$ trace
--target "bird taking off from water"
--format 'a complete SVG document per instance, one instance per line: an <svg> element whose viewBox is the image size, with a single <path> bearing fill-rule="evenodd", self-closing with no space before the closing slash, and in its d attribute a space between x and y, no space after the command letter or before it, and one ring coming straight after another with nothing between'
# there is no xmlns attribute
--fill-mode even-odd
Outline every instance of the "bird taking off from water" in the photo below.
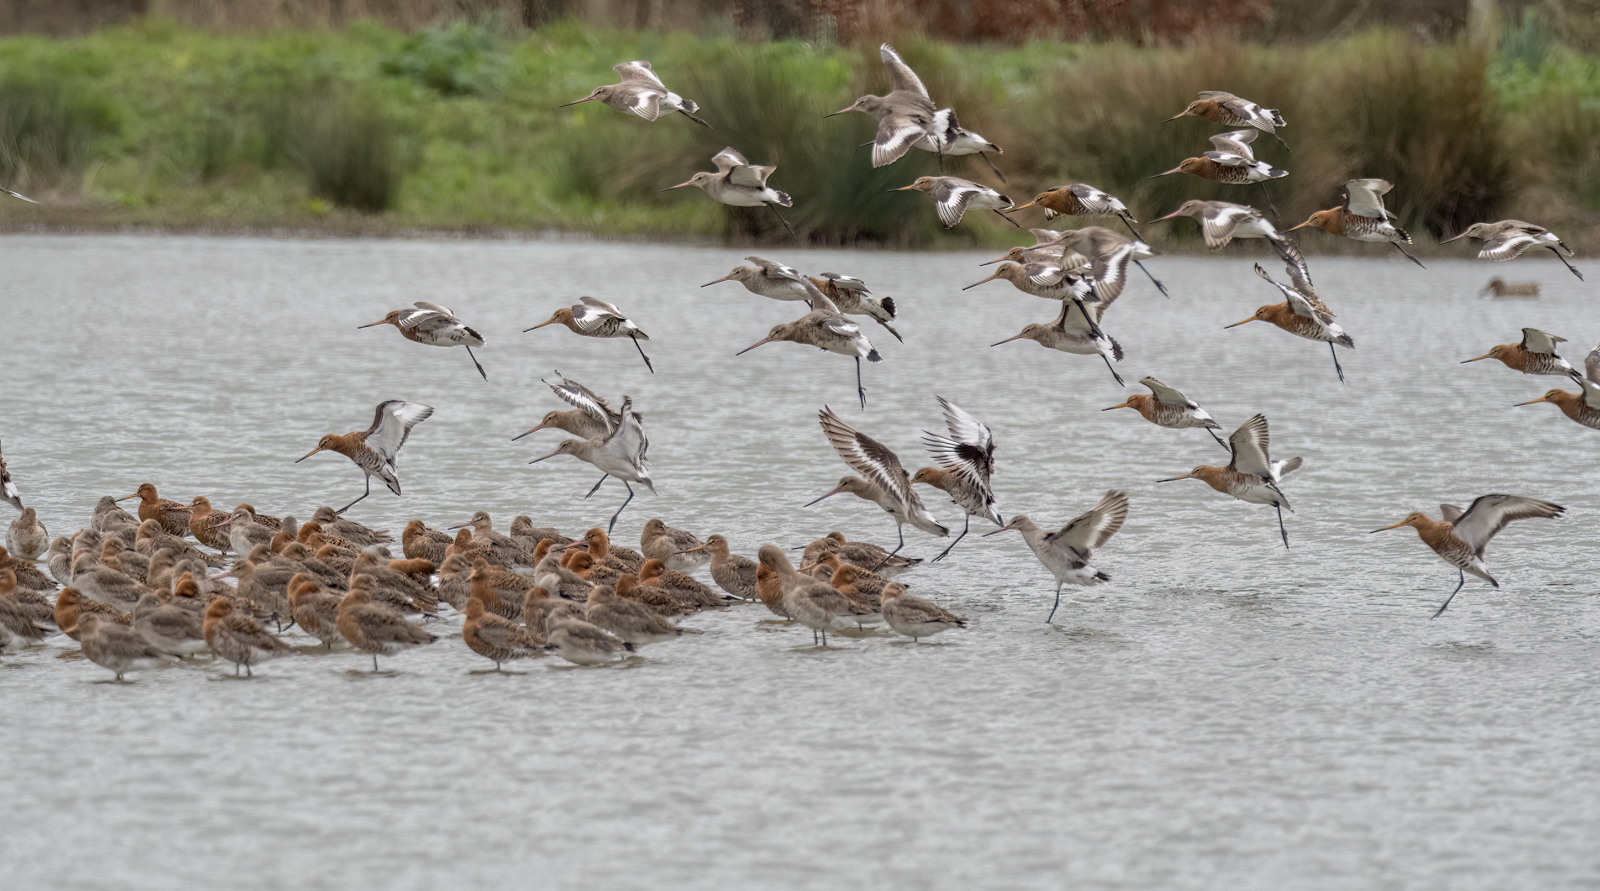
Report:
<svg viewBox="0 0 1600 891"><path fill-rule="evenodd" d="M429 418L435 409L426 405L390 399L376 407L373 423L367 430L342 434L329 434L322 437L316 448L293 463L298 463L322 451L334 451L347 457L363 471L366 487L363 495L335 512L340 515L370 494L370 479L377 476L397 496L402 495L395 462L398 451L405 443L413 426Z"/></svg>

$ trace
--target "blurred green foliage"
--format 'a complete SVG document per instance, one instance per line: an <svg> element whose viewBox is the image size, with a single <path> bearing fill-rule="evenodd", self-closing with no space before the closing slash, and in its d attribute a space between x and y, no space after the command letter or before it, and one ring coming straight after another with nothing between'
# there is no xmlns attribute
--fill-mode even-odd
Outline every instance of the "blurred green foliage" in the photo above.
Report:
<svg viewBox="0 0 1600 891"><path fill-rule="evenodd" d="M50 202L45 209L0 202L0 222L45 220L68 224L455 230L556 229L631 236L760 240L786 237L771 213L717 206L696 189L661 191L704 169L725 145L776 169L770 183L795 198L785 216L810 243L909 246L1012 242L1018 232L987 213L944 232L923 194L889 191L939 169L939 159L920 150L883 169L869 165L874 121L860 113L824 117L888 85L875 46L845 48L792 41L754 43L675 32L607 32L567 22L509 35L485 23L455 23L409 35L369 23L333 30L216 34L145 19L76 39L0 38L0 182ZM1594 59L1542 38L1536 18L1515 23L1498 49L1414 40L1399 31L1372 31L1321 44L1280 49L1226 41L1156 49L1114 43L959 46L912 38L898 45L940 104L956 107L963 123L1006 149L995 158L1019 204L1053 184L1086 181L1121 196L1143 220L1197 196L1260 204L1261 192L1180 176L1149 178L1206 149L1217 127L1192 116L1164 124L1202 89L1225 89L1282 110L1292 154L1266 136L1255 143L1259 156L1292 173L1268 186L1289 225L1338 202L1341 183L1357 175L1392 179L1391 207L1415 233L1453 234L1469 221L1513 216L1592 229L1588 214L1600 209L1600 72ZM674 113L651 123L595 103L560 108L615 78L612 64L648 58L671 89L699 103L709 131ZM980 159L945 158L945 172L1001 186ZM1195 227L1178 222L1146 234L1169 242L1196 244ZM1600 243L1600 237L1564 232L1570 241ZM1023 211L1019 223L1042 226L1042 217Z"/></svg>

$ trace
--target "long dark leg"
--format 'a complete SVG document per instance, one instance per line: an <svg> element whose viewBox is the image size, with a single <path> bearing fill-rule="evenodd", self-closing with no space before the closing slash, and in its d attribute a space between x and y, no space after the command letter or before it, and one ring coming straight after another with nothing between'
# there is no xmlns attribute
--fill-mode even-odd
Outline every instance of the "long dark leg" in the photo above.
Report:
<svg viewBox="0 0 1600 891"><path fill-rule="evenodd" d="M1226 449L1231 449L1229 445L1222 439L1221 439L1213 428L1205 428L1215 441L1221 446Z"/></svg>
<svg viewBox="0 0 1600 891"><path fill-rule="evenodd" d="M472 352L470 347L465 347L468 354L474 363L484 380L486 381L487 377L486 373L479 362L476 360L475 356Z"/></svg>
<svg viewBox="0 0 1600 891"><path fill-rule="evenodd" d="M792 237L797 237L797 234L790 224L778 212L775 205L768 203L767 205L788 231Z"/></svg>
<svg viewBox="0 0 1600 891"><path fill-rule="evenodd" d="M1053 617L1054 613L1059 606L1059 602L1063 583L1059 581L1056 593L1055 602L1050 613L1047 617L1046 622L1048 625Z"/></svg>
<svg viewBox="0 0 1600 891"><path fill-rule="evenodd" d="M1563 263L1580 281L1584 280L1582 273L1578 270L1554 247L1548 247Z"/></svg>
<svg viewBox="0 0 1600 891"><path fill-rule="evenodd" d="M1458 570L1460 578L1457 586L1446 600L1433 615L1431 618L1436 618L1443 613L1453 598L1463 587L1465 578L1464 571Z"/></svg>
<svg viewBox="0 0 1600 891"><path fill-rule="evenodd" d="M246 677L249 678L253 677L253 672L250 666L247 663L245 666Z"/></svg>
<svg viewBox="0 0 1600 891"><path fill-rule="evenodd" d="M875 565L870 571L875 573L879 569L901 550L904 546L903 526L897 522L897 533L899 536L899 542L894 550L890 552L881 560L879 564Z"/></svg>
<svg viewBox="0 0 1600 891"><path fill-rule="evenodd" d="M630 334L630 338L634 343L641 356L644 360L648 368L652 374L654 373L653 366L647 355L643 351L636 336Z"/></svg>
<svg viewBox="0 0 1600 891"><path fill-rule="evenodd" d="M1170 295L1164 285L1151 274L1147 268L1142 265L1138 260L1133 260L1134 264L1149 277L1152 282L1164 296L1170 298Z"/></svg>
<svg viewBox="0 0 1600 891"><path fill-rule="evenodd" d="M623 511L634 496L631 486L626 480L624 485L628 490L628 497L611 519L608 528L608 534L612 531L618 518Z"/></svg>
<svg viewBox="0 0 1600 891"><path fill-rule="evenodd" d="M970 525L970 514L964 518L964 525L963 532L942 552L937 556L933 558L930 562L938 562L944 558L968 533Z"/></svg>
<svg viewBox="0 0 1600 891"><path fill-rule="evenodd" d="M1274 218L1281 222L1280 215L1267 190L1264 182L1257 182L1258 187L1260 188L1264 198L1268 204Z"/></svg>
<svg viewBox="0 0 1600 891"><path fill-rule="evenodd" d="M1102 353L1100 355L1115 379L1119 384L1125 387L1125 382L1115 370L1112 366L1109 358L1108 358Z"/></svg>
<svg viewBox="0 0 1600 891"><path fill-rule="evenodd" d="M1017 228L1022 228L1019 223L1018 223L999 209L995 209L994 212Z"/></svg>
<svg viewBox="0 0 1600 891"><path fill-rule="evenodd" d="M1092 335L1096 337L1104 337L1105 335L1098 325L1094 318L1089 312L1082 299L1069 292L1067 298L1074 302L1084 318Z"/></svg>
<svg viewBox="0 0 1600 891"><path fill-rule="evenodd" d="M1140 241L1145 241L1134 225L1134 221L1129 213L1121 213L1117 215L1123 222L1125 226L1136 239Z"/></svg>
<svg viewBox="0 0 1600 891"><path fill-rule="evenodd" d="M710 124L684 110L679 109L679 113L695 123L705 127L708 129L715 129Z"/></svg>
<svg viewBox="0 0 1600 891"><path fill-rule="evenodd" d="M609 476L610 475L603 475L599 481L588 491L584 497L586 499L593 495Z"/></svg>
<svg viewBox="0 0 1600 891"><path fill-rule="evenodd" d="M864 412L865 409L865 391L862 383L861 370L861 357L857 356L855 360L858 384L858 395L861 407Z"/></svg>
<svg viewBox="0 0 1600 891"><path fill-rule="evenodd" d="M1281 536L1286 549L1290 547L1285 526L1284 525L1282 515L1282 507L1279 505L1274 505L1277 512L1278 524L1279 522Z"/></svg>
<svg viewBox="0 0 1600 891"><path fill-rule="evenodd" d="M1337 357L1337 352L1334 344L1330 342L1329 345L1338 376L1342 383L1345 383L1345 379L1342 372L1342 368Z"/></svg>
<svg viewBox="0 0 1600 891"><path fill-rule="evenodd" d="M992 161L986 153L980 152L980 156L1002 182L1008 184L1008 180L1005 176Z"/></svg>
<svg viewBox="0 0 1600 891"><path fill-rule="evenodd" d="M1404 249L1399 242L1390 242L1395 248L1412 262L1421 268L1426 269L1426 267L1416 258Z"/></svg>
<svg viewBox="0 0 1600 891"><path fill-rule="evenodd" d="M376 673L378 670L378 663L376 653L373 653L373 673Z"/></svg>
<svg viewBox="0 0 1600 891"><path fill-rule="evenodd" d="M334 513L341 515L355 504L362 500L370 494L370 476L365 476L366 488L364 494Z"/></svg>
<svg viewBox="0 0 1600 891"><path fill-rule="evenodd" d="M826 630L823 630L820 632L821 636L821 645L825 648L827 645L827 641Z"/></svg>

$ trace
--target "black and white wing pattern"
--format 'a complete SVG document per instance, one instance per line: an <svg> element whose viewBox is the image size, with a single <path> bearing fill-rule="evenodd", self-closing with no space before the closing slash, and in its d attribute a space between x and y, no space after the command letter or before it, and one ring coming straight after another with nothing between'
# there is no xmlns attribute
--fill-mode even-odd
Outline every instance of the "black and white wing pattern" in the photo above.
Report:
<svg viewBox="0 0 1600 891"><path fill-rule="evenodd" d="M572 405L600 423L608 433L616 429L620 421L620 413L610 407L606 400L583 385L562 375L558 384L544 381L560 399ZM557 376L562 374L556 369Z"/></svg>
<svg viewBox="0 0 1600 891"><path fill-rule="evenodd" d="M1455 535L1472 548L1474 553L1481 559L1488 542L1512 521L1531 518L1555 518L1564 513L1565 507L1550 502L1524 497L1501 494L1489 494L1476 499L1453 523Z"/></svg>
<svg viewBox="0 0 1600 891"><path fill-rule="evenodd" d="M819 421L829 442L847 465L894 500L918 510L923 509L920 498L911 487L909 477L895 453L879 442L849 426L826 406L819 413Z"/></svg>
<svg viewBox="0 0 1600 891"><path fill-rule="evenodd" d="M1087 564L1094 552L1101 547L1120 530L1126 519L1129 506L1127 493L1117 490L1111 490L1106 493L1095 507L1070 521L1061 529L1046 536L1045 543L1053 545L1063 545L1068 548L1077 564Z"/></svg>
<svg viewBox="0 0 1600 891"><path fill-rule="evenodd" d="M1269 433L1267 421L1263 415L1257 414L1242 424L1228 439L1232 457L1228 467L1242 473L1253 474L1269 481L1276 479L1268 453L1269 445Z"/></svg>
<svg viewBox="0 0 1600 891"><path fill-rule="evenodd" d="M1239 156L1251 162L1255 160L1251 146L1259 134L1257 130L1245 129L1216 134L1210 137L1215 153L1227 154Z"/></svg>
<svg viewBox="0 0 1600 891"><path fill-rule="evenodd" d="M379 452L388 464L394 464L397 453L405 443L413 426L429 418L435 409L423 404L406 402L402 400L389 400L377 406L373 423L365 433L364 443Z"/></svg>
<svg viewBox="0 0 1600 891"><path fill-rule="evenodd" d="M13 506L19 511L24 509L19 493L13 482L2 456L0 456L0 498Z"/></svg>
<svg viewBox="0 0 1600 891"><path fill-rule="evenodd" d="M994 443L991 429L960 407L941 396L937 398L942 407L949 435L945 436L924 430L923 441L928 450L941 467L957 474L984 496L984 504L993 515L989 518L1000 524L998 512L994 508L991 480L994 468Z"/></svg>
<svg viewBox="0 0 1600 891"><path fill-rule="evenodd" d="M650 62L642 60L636 60L615 65L613 67L624 83L634 82L651 84L663 92L667 91L664 85L654 72Z"/></svg>
<svg viewBox="0 0 1600 891"><path fill-rule="evenodd" d="M1215 101L1232 114L1252 126L1268 132L1274 132L1274 128L1286 125L1281 115L1275 109L1267 109L1258 104L1224 91L1201 91L1198 95L1202 99Z"/></svg>
<svg viewBox="0 0 1600 891"><path fill-rule="evenodd" d="M1385 180L1376 178L1352 179L1345 184L1347 198L1345 207L1351 214L1379 220L1396 219L1395 215L1388 211L1384 206L1382 197L1394 188L1393 184Z"/></svg>
<svg viewBox="0 0 1600 891"><path fill-rule="evenodd" d="M1152 376L1147 376L1139 382L1150 389L1155 399L1160 403L1178 406L1199 412L1200 407L1181 392L1174 388L1163 383Z"/></svg>

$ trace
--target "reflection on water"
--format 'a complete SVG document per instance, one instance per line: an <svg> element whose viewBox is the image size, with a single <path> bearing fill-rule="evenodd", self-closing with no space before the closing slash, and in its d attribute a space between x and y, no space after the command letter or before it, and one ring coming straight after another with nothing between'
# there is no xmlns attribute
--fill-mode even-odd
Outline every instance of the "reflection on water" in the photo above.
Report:
<svg viewBox="0 0 1600 891"><path fill-rule="evenodd" d="M919 430L939 428L938 393L995 429L1000 509L1060 524L1115 487L1132 494L1130 521L1096 561L1113 583L1065 592L1054 626L1043 625L1055 585L1017 536L966 539L947 562L905 576L913 590L977 621L919 646L882 634L839 634L826 652L755 605L690 619L702 631L617 669L575 669L541 658L499 676L450 636L368 674L348 652L269 662L252 682L203 683L225 670L202 662L111 685L65 641L4 659L5 862L18 887L188 886L429 887L526 881L669 887L1574 887L1594 882L1594 586L1595 437L1548 406L1509 407L1556 384L1485 363L1456 364L1533 326L1571 338L1570 361L1600 334L1593 296L1554 263L1519 262L1519 275L1546 283L1540 301L1475 299L1494 266L1312 258L1321 291L1359 346L1340 355L1350 384L1339 385L1325 348L1262 325L1221 330L1277 296L1240 256L1151 260L1171 300L1137 277L1105 322L1127 351L1124 378L1156 374L1233 427L1258 410L1271 419L1273 455L1307 460L1286 482L1292 549L1281 547L1272 513L1191 483L1154 484L1221 455L1201 431L1166 431L1108 407L1125 398L1098 360L996 341L1054 312L1000 282L964 292L980 255L764 250L799 269L855 274L900 304L903 345L865 323L886 361L865 368L869 411L855 408L853 362L786 343L732 356L798 310L727 285L698 288L739 261L741 249L571 243L458 243L25 236L0 240L6 272L0 439L20 489L56 533L81 526L96 498L155 482L163 495L300 515L356 496L360 473L336 455L292 465L322 434L364 428L376 402L397 397L436 406L400 456L403 499L378 490L352 514L396 530L413 516L443 527L487 509L503 529L517 513L576 532L611 514L625 494L614 482L583 501L595 472L565 457L528 467L562 435L509 439L559 405L538 380L556 369L645 413L659 497L641 492L617 528L630 546L648 517L728 538L740 553L829 531L890 543L893 524L866 503L840 496L802 510L845 472L815 423L824 403L920 467ZM1514 524L1489 550L1500 590L1473 582L1438 621L1427 619L1456 575L1406 530L1366 534L1411 512L1493 491L1548 497L1570 508L1563 520ZM485 336L483 382L463 351L425 348L363 324L418 299L444 303ZM520 333L584 293L616 303L651 336L652 376L627 342L584 340L556 328ZM931 557L935 543L911 531L910 552Z"/></svg>

